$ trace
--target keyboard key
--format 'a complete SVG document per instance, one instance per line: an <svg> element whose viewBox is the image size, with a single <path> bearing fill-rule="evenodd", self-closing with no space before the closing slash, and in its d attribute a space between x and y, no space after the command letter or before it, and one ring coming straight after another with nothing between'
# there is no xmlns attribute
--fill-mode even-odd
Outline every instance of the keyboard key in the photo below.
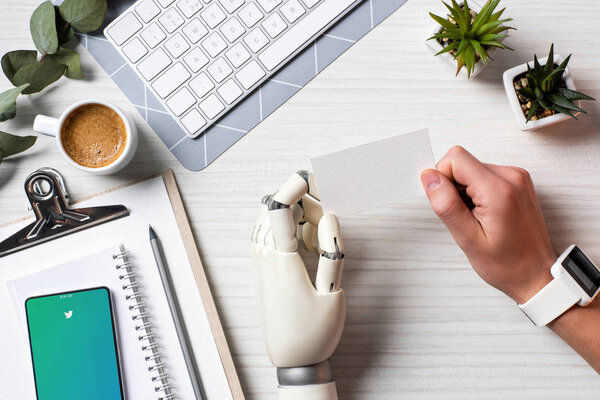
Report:
<svg viewBox="0 0 600 400"><path fill-rule="evenodd" d="M236 77L244 87L245 89L249 89L255 84L263 77L266 75L264 70L260 66L257 61L253 60L248 65L243 68L235 75Z"/></svg>
<svg viewBox="0 0 600 400"><path fill-rule="evenodd" d="M190 73L187 70L179 61L171 67L162 75L153 82L152 86L159 96L164 99L187 80L191 77Z"/></svg>
<svg viewBox="0 0 600 400"><path fill-rule="evenodd" d="M298 1L299 0L290 0L283 5L280 9L286 19L291 23L295 22L299 18L305 13L304 9Z"/></svg>
<svg viewBox="0 0 600 400"><path fill-rule="evenodd" d="M217 83L221 82L233 72L231 68L223 58L221 57L208 67L207 70Z"/></svg>
<svg viewBox="0 0 600 400"><path fill-rule="evenodd" d="M282 3L282 0L258 0L258 2L265 11L265 12L269 13L270 12L274 9L280 4Z"/></svg>
<svg viewBox="0 0 600 400"><path fill-rule="evenodd" d="M182 29L183 33L187 36L191 43L196 43L202 38L208 34L208 30L207 29L198 18L194 18L191 22Z"/></svg>
<svg viewBox="0 0 600 400"><path fill-rule="evenodd" d="M222 21L226 19L226 15L217 4L211 4L207 9L200 14L204 20L210 28L214 28L219 25Z"/></svg>
<svg viewBox="0 0 600 400"><path fill-rule="evenodd" d="M206 114L209 119L215 118L225 107L215 94L211 94L207 99L200 103L200 109Z"/></svg>
<svg viewBox="0 0 600 400"><path fill-rule="evenodd" d="M307 6L305 7L311 8L315 5L322 0L302 0L302 2Z"/></svg>
<svg viewBox="0 0 600 400"><path fill-rule="evenodd" d="M199 11L203 7L202 3L198 0L179 0L176 4L178 8L179 8L186 18L190 18Z"/></svg>
<svg viewBox="0 0 600 400"><path fill-rule="evenodd" d="M220 4L225 8L227 12L231 14L232 13L244 4L244 0L219 0Z"/></svg>
<svg viewBox="0 0 600 400"><path fill-rule="evenodd" d="M196 103L196 99L195 98L188 89L184 87L178 92L166 101L167 105L175 115L175 116L179 116L189 109L192 105Z"/></svg>
<svg viewBox="0 0 600 400"><path fill-rule="evenodd" d="M246 49L241 43L237 43L230 49L225 53L228 58L235 68L238 68L246 62L251 56L249 52Z"/></svg>
<svg viewBox="0 0 600 400"><path fill-rule="evenodd" d="M197 72L210 61L201 50L197 47L196 47L191 51L184 57L184 61L193 72Z"/></svg>
<svg viewBox="0 0 600 400"><path fill-rule="evenodd" d="M356 2L355 0L338 0L323 2L304 18L282 35L270 46L262 53L258 56L259 60L264 64L269 71L273 70L297 50L309 41L313 40L315 35L325 28L336 18Z"/></svg>
<svg viewBox="0 0 600 400"><path fill-rule="evenodd" d="M202 42L202 46L205 48L209 55L213 58L222 52L227 46L225 42L217 32L213 32L209 37Z"/></svg>
<svg viewBox="0 0 600 400"><path fill-rule="evenodd" d="M174 0L158 0L158 3L164 8L168 7Z"/></svg>
<svg viewBox="0 0 600 400"><path fill-rule="evenodd" d="M132 63L135 63L141 59L148 51L146 48L138 38L134 38L122 48L124 54L129 58Z"/></svg>
<svg viewBox="0 0 600 400"><path fill-rule="evenodd" d="M189 85L193 92L200 98L204 97L208 93L215 87L213 83L207 75L202 71L197 77L190 81Z"/></svg>
<svg viewBox="0 0 600 400"><path fill-rule="evenodd" d="M220 30L224 35L228 41L232 43L242 35L245 31L245 30L237 18L233 17L221 26Z"/></svg>
<svg viewBox="0 0 600 400"><path fill-rule="evenodd" d="M231 104L243 94L242 89L237 85L233 79L231 79L221 85L221 86L217 91L225 101L227 104Z"/></svg>
<svg viewBox="0 0 600 400"><path fill-rule="evenodd" d="M138 15L143 21L147 23L149 22L160 13L160 8L151 0L144 0L136 2L135 10Z"/></svg>
<svg viewBox="0 0 600 400"><path fill-rule="evenodd" d="M180 33L176 33L176 34L166 41L164 46L174 58L177 58L187 51L191 47Z"/></svg>
<svg viewBox="0 0 600 400"><path fill-rule="evenodd" d="M107 30L107 33L111 38L117 45L121 45L138 31L142 28L142 24L132 12L126 14L118 21Z"/></svg>
<svg viewBox="0 0 600 400"><path fill-rule="evenodd" d="M257 52L268 44L269 40L259 28L256 28L248 34L244 39L244 40L253 52Z"/></svg>
<svg viewBox="0 0 600 400"><path fill-rule="evenodd" d="M168 34L173 32L182 25L185 21L176 9L172 8L168 10L163 14L159 17L159 21L163 27L167 30Z"/></svg>
<svg viewBox="0 0 600 400"><path fill-rule="evenodd" d="M202 127L206 125L206 120L202 116L198 110L194 109L188 113L188 114L181 118L182 123L188 131L192 135L202 128Z"/></svg>
<svg viewBox="0 0 600 400"><path fill-rule="evenodd" d="M276 12L268 18L262 23L262 26L269 35L274 38L286 29L287 25L280 16Z"/></svg>
<svg viewBox="0 0 600 400"><path fill-rule="evenodd" d="M154 48L156 46L166 38L166 34L163 31L158 25L157 23L151 23L146 29L142 31L140 35L142 38L150 48Z"/></svg>
<svg viewBox="0 0 600 400"><path fill-rule="evenodd" d="M137 66L138 69L144 78L148 81L152 80L156 76L168 66L172 63L172 62L168 55L164 51L164 50L160 48L151 54L143 61Z"/></svg>
<svg viewBox="0 0 600 400"><path fill-rule="evenodd" d="M251 2L239 12L239 16L247 27L252 27L263 18L263 14L258 8L254 2Z"/></svg>

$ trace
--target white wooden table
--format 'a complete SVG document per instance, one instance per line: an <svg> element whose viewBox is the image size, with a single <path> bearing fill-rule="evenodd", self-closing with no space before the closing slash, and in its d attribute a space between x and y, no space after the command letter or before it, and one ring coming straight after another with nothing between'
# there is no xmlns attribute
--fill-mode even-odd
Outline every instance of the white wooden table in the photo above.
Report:
<svg viewBox="0 0 600 400"><path fill-rule="evenodd" d="M502 1L518 29L506 43L516 50L499 52L494 63L471 82L453 78L453 70L442 60L434 59L423 42L433 25L427 11L443 12L439 0L412 0L342 56L299 93L205 170L196 174L183 169L88 53L81 47L84 80L63 79L41 94L20 98L17 119L0 125L0 130L29 135L35 113L58 116L69 104L89 96L113 101L134 116L142 136L134 161L121 174L97 178L71 168L60 156L53 139L41 136L33 149L0 164L0 223L27 214L23 186L24 178L37 167L48 166L61 170L75 199L172 167L175 171L247 399L273 399L276 379L262 343L254 299L253 273L249 264L249 238L260 197L276 189L295 170L309 168L310 157L428 126L436 160L453 144L461 144L487 162L518 165L531 171L556 249L561 250L573 241L580 244L593 259L600 260L600 103L585 103L590 115L540 132L524 134L517 129L503 91L500 74L507 68L531 60L534 52L544 56L554 41L556 53L574 53L570 64L578 89L600 100L600 6L596 0L560 1L556 0ZM332 361L341 399L556 399L597 397L600 381L592 369L547 329L534 328L508 298L481 282L423 197L342 221L347 253L343 283L348 299L348 317L343 339ZM28 19L38 0L3 1L0 52L31 47ZM16 399L10 376L30 371L11 371L11 361L0 355L0 391L3 399ZM0 90L10 87L2 76ZM4 268L19 268L0 264L0 279Z"/></svg>

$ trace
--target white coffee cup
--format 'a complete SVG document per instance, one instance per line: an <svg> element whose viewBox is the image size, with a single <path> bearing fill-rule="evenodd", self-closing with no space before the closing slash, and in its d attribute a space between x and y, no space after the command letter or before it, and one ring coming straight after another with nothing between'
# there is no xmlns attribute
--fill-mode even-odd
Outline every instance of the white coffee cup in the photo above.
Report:
<svg viewBox="0 0 600 400"><path fill-rule="evenodd" d="M125 113L115 105L102 100L92 99L86 99L73 104L64 111L60 118L54 118L42 115L37 115L34 121L33 127L34 131L47 135L56 137L58 147L60 152L71 165L79 169L93 174L104 175L115 173L127 165L132 159L138 146L138 134L135 125ZM87 104L99 104L108 107L117 113L124 123L126 130L126 141L125 146L119 157L110 164L100 167L87 167L78 163L69 156L64 147L61 139L62 129L68 116L76 109Z"/></svg>

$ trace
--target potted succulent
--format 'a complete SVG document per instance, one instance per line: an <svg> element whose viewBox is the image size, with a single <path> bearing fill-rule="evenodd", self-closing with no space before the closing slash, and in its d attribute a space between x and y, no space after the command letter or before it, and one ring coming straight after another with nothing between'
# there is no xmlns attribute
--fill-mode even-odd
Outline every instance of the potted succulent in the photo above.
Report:
<svg viewBox="0 0 600 400"><path fill-rule="evenodd" d="M430 16L437 22L431 37L427 39L427 44L436 54L441 56L457 67L456 75L461 74L469 78L474 77L489 63L494 53L500 48L511 49L502 43L507 36L506 31L513 28L503 24L513 19L500 19L505 9L494 11L499 4L499 0L488 0L483 7L473 1L458 3L452 0L452 6L443 2L450 13L444 18L430 12Z"/></svg>
<svg viewBox="0 0 600 400"><path fill-rule="evenodd" d="M578 104L580 100L594 100L593 98L577 91L569 70L567 66L571 56L570 54L565 60L560 54L554 55L553 45L551 45L549 56L539 61L535 54L533 62L526 63L505 71L503 75L503 82L508 99L521 130L525 131L539 128L563 121L570 118L575 118L580 113L586 113Z"/></svg>

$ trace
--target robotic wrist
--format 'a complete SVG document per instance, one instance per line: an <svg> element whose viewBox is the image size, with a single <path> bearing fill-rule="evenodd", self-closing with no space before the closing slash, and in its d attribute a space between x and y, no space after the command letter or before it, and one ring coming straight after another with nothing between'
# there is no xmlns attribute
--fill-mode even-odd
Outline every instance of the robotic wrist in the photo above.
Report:
<svg viewBox="0 0 600 400"><path fill-rule="evenodd" d="M300 386L326 384L334 381L333 380L331 366L329 359L319 363L311 365L299 367L277 367L277 377L280 386Z"/></svg>
<svg viewBox="0 0 600 400"><path fill-rule="evenodd" d="M300 367L277 368L277 375L279 384L278 389L278 400L337 400L337 394L335 382L333 380L330 362L327 360L316 364Z"/></svg>

